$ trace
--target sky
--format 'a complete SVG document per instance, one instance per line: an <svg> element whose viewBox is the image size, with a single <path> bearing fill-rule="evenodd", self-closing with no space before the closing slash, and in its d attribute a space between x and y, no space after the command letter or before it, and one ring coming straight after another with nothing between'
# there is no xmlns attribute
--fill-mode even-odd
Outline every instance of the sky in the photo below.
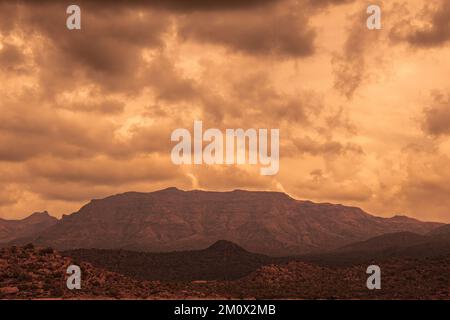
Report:
<svg viewBox="0 0 450 320"><path fill-rule="evenodd" d="M0 218L17 219L45 210L57 217L74 212L90 200L128 191L148 192L174 186L184 190L197 189L223 191L237 189L282 191L295 198L357 206L374 215L383 216L406 215L423 220L450 222L450 0L371 1L351 0L185 0L75 1L0 1ZM174 165L171 161L171 132L178 128L192 129L195 120L202 120L204 128L280 128L280 167L277 175L261 176L256 165ZM366 7L374 4L381 7L382 30L368 30ZM71 3L81 7L81 30L68 30L66 8Z"/></svg>

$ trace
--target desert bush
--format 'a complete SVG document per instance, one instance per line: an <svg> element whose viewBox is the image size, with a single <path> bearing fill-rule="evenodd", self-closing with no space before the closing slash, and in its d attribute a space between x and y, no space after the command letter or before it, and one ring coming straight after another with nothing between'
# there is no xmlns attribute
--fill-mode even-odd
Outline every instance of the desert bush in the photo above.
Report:
<svg viewBox="0 0 450 320"><path fill-rule="evenodd" d="M24 248L24 249L29 250L34 249L34 245L31 243L29 243L25 245Z"/></svg>
<svg viewBox="0 0 450 320"><path fill-rule="evenodd" d="M39 252L40 255L44 255L53 254L54 252L53 248L47 247L49 248L40 249Z"/></svg>
<svg viewBox="0 0 450 320"><path fill-rule="evenodd" d="M21 252L23 253L18 254L18 258L23 259L27 259L29 258L29 254L25 252Z"/></svg>
<svg viewBox="0 0 450 320"><path fill-rule="evenodd" d="M53 297L62 297L64 293L64 291L59 287L55 287L50 290L50 295Z"/></svg>
<svg viewBox="0 0 450 320"><path fill-rule="evenodd" d="M18 281L23 282L31 281L32 280L32 276L26 273L23 272L19 274L16 278Z"/></svg>

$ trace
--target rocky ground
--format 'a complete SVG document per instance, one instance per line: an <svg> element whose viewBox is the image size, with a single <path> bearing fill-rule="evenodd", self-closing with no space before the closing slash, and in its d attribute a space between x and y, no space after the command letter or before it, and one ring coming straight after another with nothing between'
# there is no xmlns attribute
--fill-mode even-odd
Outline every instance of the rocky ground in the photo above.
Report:
<svg viewBox="0 0 450 320"><path fill-rule="evenodd" d="M295 261L284 265L276 265L264 266L248 276L232 283L224 284L224 291L234 294L244 294L261 299L450 299L450 257L436 259L420 260L392 259L378 264L381 269L381 290L368 290L366 286L367 275L366 271L367 265L359 265L348 267L327 268Z"/></svg>
<svg viewBox="0 0 450 320"><path fill-rule="evenodd" d="M359 265L348 267L325 267L297 261L284 264L263 266L241 279L230 281L146 281L134 279L117 273L94 267L90 264L64 256L50 248L36 248L30 244L22 247L13 247L0 249L0 299L181 299L450 299L450 256L430 259L391 259L379 264L382 271L382 289L370 291L365 286L367 276L365 272L367 266ZM80 266L82 273L82 290L70 290L66 288L67 267L72 264Z"/></svg>
<svg viewBox="0 0 450 320"><path fill-rule="evenodd" d="M63 256L49 248L36 248L30 244L22 247L0 248L0 299L43 299L48 298L61 299L151 299L202 298L206 297L204 293L194 291L183 287L163 285L157 281L142 281L129 278L120 274L93 267L88 263L77 261ZM82 273L82 290L67 290L66 281L68 276L66 272L68 266L74 264L80 266ZM210 295L211 299L216 296Z"/></svg>

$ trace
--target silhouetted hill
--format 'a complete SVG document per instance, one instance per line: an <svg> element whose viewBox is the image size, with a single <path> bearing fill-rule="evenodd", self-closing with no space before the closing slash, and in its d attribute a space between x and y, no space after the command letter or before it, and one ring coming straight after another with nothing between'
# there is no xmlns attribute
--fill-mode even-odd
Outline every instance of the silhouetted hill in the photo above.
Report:
<svg viewBox="0 0 450 320"><path fill-rule="evenodd" d="M446 224L446 225L441 226L431 230L428 234L428 235L433 236L437 236L441 235L446 236L450 236L450 224Z"/></svg>
<svg viewBox="0 0 450 320"><path fill-rule="evenodd" d="M82 249L67 251L64 254L78 260L91 263L95 266L130 276L140 279L150 280L173 281L214 280L230 280L240 278L252 272L262 265L279 262L281 260L260 254L250 253L232 242L220 240L203 250L157 253L139 252L119 250Z"/></svg>
<svg viewBox="0 0 450 320"><path fill-rule="evenodd" d="M441 225L437 223L428 223L405 217L383 218L370 215L358 208L326 203L319 204L308 201L296 200L283 193L275 192L258 192L238 190L229 192L185 191L173 188L147 193L130 192L92 201L75 213L63 217L56 225L33 237L14 242L20 244L30 242L63 250L82 248L119 249L156 252L180 250L195 250L204 248L218 240L224 239L235 243L252 252L278 256L300 254L334 249L358 241L363 241L382 234L405 231L424 234Z"/></svg>
<svg viewBox="0 0 450 320"><path fill-rule="evenodd" d="M411 246L422 243L426 242L430 238L423 235L416 234L411 232L399 232L397 233L392 233L386 234L372 238L368 240L355 243L334 250L334 252L356 252L360 251L369 254L393 248L401 248Z"/></svg>
<svg viewBox="0 0 450 320"><path fill-rule="evenodd" d="M426 235L421 235L405 232L387 234L375 237L368 240L354 243L326 253L301 256L299 259L305 261L328 265L345 265L396 258L424 259L440 257L450 256L450 229L445 226L443 229L437 230Z"/></svg>

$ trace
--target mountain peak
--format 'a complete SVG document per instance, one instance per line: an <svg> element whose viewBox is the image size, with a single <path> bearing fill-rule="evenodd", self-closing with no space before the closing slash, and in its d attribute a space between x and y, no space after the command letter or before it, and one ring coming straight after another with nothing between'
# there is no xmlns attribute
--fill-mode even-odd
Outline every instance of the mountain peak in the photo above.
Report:
<svg viewBox="0 0 450 320"><path fill-rule="evenodd" d="M225 251L230 252L230 251L235 252L247 252L247 251L238 245L233 242L225 240L218 240L213 244L205 250L214 251L221 251L221 252Z"/></svg>
<svg viewBox="0 0 450 320"><path fill-rule="evenodd" d="M43 231L55 225L58 221L58 219L54 217L49 215L47 211L42 212L36 212L25 218L21 220L8 220L0 219L0 243L6 243L13 240L19 239L23 239L34 236Z"/></svg>
<svg viewBox="0 0 450 320"><path fill-rule="evenodd" d="M29 216L23 219L22 220L22 221L27 222L38 223L46 221L54 220L58 220L56 218L50 215L47 211L42 211L44 212L35 212L33 213Z"/></svg>
<svg viewBox="0 0 450 320"><path fill-rule="evenodd" d="M168 187L166 188L158 191L161 192L183 192L183 190L181 190L176 187Z"/></svg>

